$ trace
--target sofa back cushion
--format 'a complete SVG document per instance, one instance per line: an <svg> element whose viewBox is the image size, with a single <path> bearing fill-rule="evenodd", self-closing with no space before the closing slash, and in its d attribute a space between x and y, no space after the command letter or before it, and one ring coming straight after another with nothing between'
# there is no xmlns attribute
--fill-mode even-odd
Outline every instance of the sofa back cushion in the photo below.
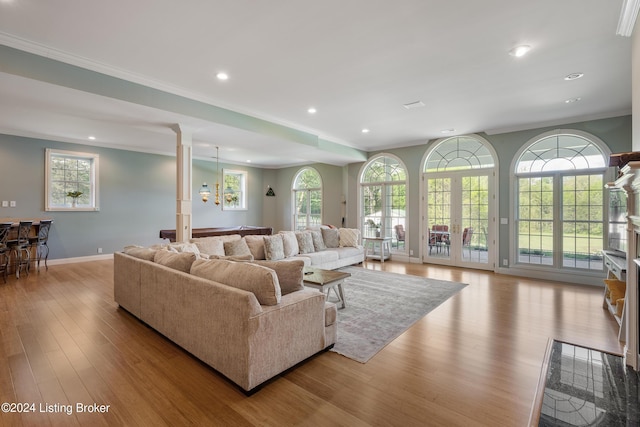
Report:
<svg viewBox="0 0 640 427"><path fill-rule="evenodd" d="M194 238L190 239L190 243L195 243L201 253L210 255L225 256L224 243L226 242L240 240L241 236L238 234L233 234L235 235L218 236L198 238Z"/></svg>
<svg viewBox="0 0 640 427"><path fill-rule="evenodd" d="M245 235L244 238L254 259L257 260L265 260L266 258L265 256L264 237L263 235Z"/></svg>
<svg viewBox="0 0 640 427"><path fill-rule="evenodd" d="M196 259L196 254L188 252L183 253L171 252L167 250L157 250L154 256L154 262L186 273L189 273L193 263Z"/></svg>
<svg viewBox="0 0 640 427"><path fill-rule="evenodd" d="M235 262L227 260L198 260L194 262L191 268L191 274L200 277L253 293L261 305L277 305L281 299L281 289L275 271L266 267L249 263L241 262Z"/></svg>
<svg viewBox="0 0 640 427"><path fill-rule="evenodd" d="M126 254L133 256L137 258L142 259L149 261L154 261L155 255L158 249L153 249L134 245L130 245L125 247L123 251Z"/></svg>
<svg viewBox="0 0 640 427"><path fill-rule="evenodd" d="M299 259L289 259L287 260L273 261L257 260L252 263L267 267L274 270L276 273L281 290L282 295L286 295L290 293L304 289L303 282L304 275L303 271L305 262Z"/></svg>

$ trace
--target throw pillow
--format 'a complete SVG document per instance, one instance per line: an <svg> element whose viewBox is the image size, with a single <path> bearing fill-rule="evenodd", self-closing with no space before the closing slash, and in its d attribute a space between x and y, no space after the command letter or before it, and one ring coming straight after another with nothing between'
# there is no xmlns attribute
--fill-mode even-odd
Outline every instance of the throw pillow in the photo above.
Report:
<svg viewBox="0 0 640 427"><path fill-rule="evenodd" d="M303 282L303 277L304 261L300 259L294 259L292 260L268 261L254 261L255 264L273 269L277 275L281 290L282 296L293 292L304 289Z"/></svg>
<svg viewBox="0 0 640 427"><path fill-rule="evenodd" d="M285 258L297 255L299 253L299 249L297 239L294 231L280 231L279 234L281 234L283 237L284 252Z"/></svg>
<svg viewBox="0 0 640 427"><path fill-rule="evenodd" d="M224 241L217 237L205 237L203 238L199 238L191 239L191 242L195 244L198 248L200 252L205 254L223 256L225 255L224 248Z"/></svg>
<svg viewBox="0 0 640 427"><path fill-rule="evenodd" d="M339 247L357 247L360 239L360 229L340 228L339 231Z"/></svg>
<svg viewBox="0 0 640 427"><path fill-rule="evenodd" d="M321 231L324 243L327 248L339 248L339 233L338 229L321 228Z"/></svg>
<svg viewBox="0 0 640 427"><path fill-rule="evenodd" d="M126 246L123 251L124 253L140 259L148 260L149 261L153 261L157 250L152 249L138 246L132 246Z"/></svg>
<svg viewBox="0 0 640 427"><path fill-rule="evenodd" d="M168 247L169 250L173 252L174 251L180 253L194 253L197 259L201 258L200 257L200 253L199 249L196 244L192 243L171 243Z"/></svg>
<svg viewBox="0 0 640 427"><path fill-rule="evenodd" d="M167 250L160 250L156 252L154 258L154 262L165 266L174 269L187 273L189 272L194 261L196 261L196 255L193 253L181 253L171 252Z"/></svg>
<svg viewBox="0 0 640 427"><path fill-rule="evenodd" d="M319 229L316 231L312 231L310 232L311 234L315 252L321 251L326 249L326 246L323 239L321 231Z"/></svg>
<svg viewBox="0 0 640 427"><path fill-rule="evenodd" d="M315 252L315 250L312 237L310 232L296 232L295 235L298 243L299 249L299 253L302 254L311 253Z"/></svg>
<svg viewBox="0 0 640 427"><path fill-rule="evenodd" d="M224 243L225 256L243 256L252 255L250 250L246 242L247 241L243 239L239 239L241 240L229 241Z"/></svg>
<svg viewBox="0 0 640 427"><path fill-rule="evenodd" d="M258 265L247 263L238 263L226 260L199 260L194 262L191 271L192 275L214 281L229 286L244 290L253 293L261 305L277 305L281 299L281 291L277 276L274 270Z"/></svg>
<svg viewBox="0 0 640 427"><path fill-rule="evenodd" d="M283 242L282 235L279 234L271 236L263 236L264 243L265 249L265 256L266 260L279 260L285 258L284 251L284 246Z"/></svg>
<svg viewBox="0 0 640 427"><path fill-rule="evenodd" d="M262 235L248 235L243 237L244 238L254 259L257 260L262 260L266 259L265 255L264 240Z"/></svg>

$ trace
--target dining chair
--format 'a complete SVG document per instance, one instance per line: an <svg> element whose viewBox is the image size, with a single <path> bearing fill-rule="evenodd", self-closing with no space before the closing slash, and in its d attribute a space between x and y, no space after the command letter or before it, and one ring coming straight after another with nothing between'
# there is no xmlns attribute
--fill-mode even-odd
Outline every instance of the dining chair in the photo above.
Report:
<svg viewBox="0 0 640 427"><path fill-rule="evenodd" d="M29 252L31 253L33 248L35 248L35 252L36 258L33 260L35 264L37 261L37 271L39 271L40 262L44 255L44 261L46 270L48 270L47 262L49 253L48 241L49 233L53 220L40 220L40 224L37 232L37 236L29 238L29 245L30 249Z"/></svg>
<svg viewBox="0 0 640 427"><path fill-rule="evenodd" d="M16 268L16 278L20 278L20 270L24 267L28 276L29 272L30 254L29 240L29 236L33 221L19 221L17 238L8 241L7 244L11 252L15 252Z"/></svg>
<svg viewBox="0 0 640 427"><path fill-rule="evenodd" d="M399 225L394 226L396 237L397 243L396 241L396 246L399 250L399 245L401 241L404 249L405 241L405 231L402 224L397 224Z"/></svg>
<svg viewBox="0 0 640 427"><path fill-rule="evenodd" d="M9 259L9 249L7 243L10 231L12 225L11 221L6 223L0 223L0 271L3 275L4 283L8 282L7 281Z"/></svg>

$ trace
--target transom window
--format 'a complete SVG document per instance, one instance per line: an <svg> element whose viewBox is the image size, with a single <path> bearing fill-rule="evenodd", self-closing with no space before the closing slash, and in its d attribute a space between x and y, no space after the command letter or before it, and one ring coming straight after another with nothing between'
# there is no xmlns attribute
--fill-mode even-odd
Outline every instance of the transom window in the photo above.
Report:
<svg viewBox="0 0 640 427"><path fill-rule="evenodd" d="M370 160L363 170L360 181L361 199L361 228L363 237L392 237L392 245L399 249L399 243L404 241L404 236L408 234L406 228L406 211L407 207L406 188L406 169L400 160L390 155L381 155ZM402 240L398 239L399 235Z"/></svg>
<svg viewBox="0 0 640 427"><path fill-rule="evenodd" d="M98 175L99 156L95 154L60 150L46 149L46 204L45 209L49 211L68 210L99 210L98 197Z"/></svg>
<svg viewBox="0 0 640 427"><path fill-rule="evenodd" d="M515 165L517 192L516 224L517 262L523 264L593 270L603 270L602 252L604 241L604 210L605 196L604 187L607 164L604 149L596 141L595 137L569 133L556 133L538 138L522 152Z"/></svg>
<svg viewBox="0 0 640 427"><path fill-rule="evenodd" d="M313 168L307 167L299 171L296 175L293 182L293 201L294 205L293 210L293 218L294 230L303 230L311 226L317 226L322 224L322 183L320 174Z"/></svg>
<svg viewBox="0 0 640 427"><path fill-rule="evenodd" d="M475 138L468 136L462 136L446 139L440 143L429 156L426 162L424 172L435 172L454 171L474 169L494 168L494 162L493 156L489 150L482 142Z"/></svg>

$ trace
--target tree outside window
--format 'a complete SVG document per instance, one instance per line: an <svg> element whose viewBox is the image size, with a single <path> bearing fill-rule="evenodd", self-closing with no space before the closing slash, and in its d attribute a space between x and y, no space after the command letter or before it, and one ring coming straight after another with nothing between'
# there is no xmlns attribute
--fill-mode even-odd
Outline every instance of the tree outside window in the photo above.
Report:
<svg viewBox="0 0 640 427"><path fill-rule="evenodd" d="M293 201L294 205L293 210L293 230L302 230L312 226L318 226L322 224L322 183L320 175L314 168L305 168L298 172L294 179L293 188Z"/></svg>

